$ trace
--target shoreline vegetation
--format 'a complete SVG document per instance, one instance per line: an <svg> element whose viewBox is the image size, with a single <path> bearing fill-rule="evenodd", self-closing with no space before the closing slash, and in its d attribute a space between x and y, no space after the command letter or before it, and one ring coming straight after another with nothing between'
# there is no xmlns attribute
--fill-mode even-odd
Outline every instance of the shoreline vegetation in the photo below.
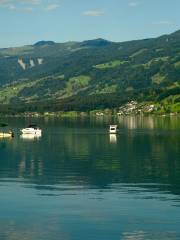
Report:
<svg viewBox="0 0 180 240"><path fill-rule="evenodd" d="M93 116L97 117L116 116L142 115L157 115L164 116L168 115L173 116L180 116L180 104L179 102L172 104L168 104L168 102L159 103L147 102L143 102L139 103L136 101L131 101L121 106L114 108L99 109L86 111L74 111L76 110L68 111L21 111L15 110L11 111L10 109L5 111L0 111L0 116L26 117L58 117L62 118L66 117L70 118L83 117L89 117Z"/></svg>

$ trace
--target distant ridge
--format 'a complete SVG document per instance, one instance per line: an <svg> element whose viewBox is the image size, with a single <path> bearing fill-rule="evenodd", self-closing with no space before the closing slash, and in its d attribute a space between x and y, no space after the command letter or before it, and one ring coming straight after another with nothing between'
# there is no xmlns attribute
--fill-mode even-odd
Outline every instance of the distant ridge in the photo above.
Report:
<svg viewBox="0 0 180 240"><path fill-rule="evenodd" d="M34 46L37 47L46 46L44 45L49 46L55 45L55 42L53 41L39 41L35 43Z"/></svg>
<svg viewBox="0 0 180 240"><path fill-rule="evenodd" d="M111 44L111 42L107 40L101 38L97 38L99 39L89 40L83 41L81 44L81 46L85 46L96 47L103 47Z"/></svg>

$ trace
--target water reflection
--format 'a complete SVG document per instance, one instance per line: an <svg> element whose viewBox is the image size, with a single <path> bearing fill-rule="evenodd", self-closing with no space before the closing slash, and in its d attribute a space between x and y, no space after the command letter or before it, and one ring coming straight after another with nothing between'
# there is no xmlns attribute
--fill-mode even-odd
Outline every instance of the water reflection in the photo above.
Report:
<svg viewBox="0 0 180 240"><path fill-rule="evenodd" d="M115 134L109 134L110 139L110 143L116 144L117 142L117 135Z"/></svg>
<svg viewBox="0 0 180 240"><path fill-rule="evenodd" d="M117 122L119 123L121 127L129 129L151 129L149 130L158 129L180 129L180 120L178 116L166 116L165 118L161 116L127 116L125 117L121 116L117 118Z"/></svg>
<svg viewBox="0 0 180 240"><path fill-rule="evenodd" d="M45 131L43 137L36 140L35 136L23 136L23 140L34 140L27 143L16 137L14 140L1 146L5 148L4 156L8 155L9 162L2 156L1 164L0 177L8 174L8 169L11 169L11 173L15 176L23 176L30 179L34 182L38 182L57 184L63 181L71 181L75 184L82 183L85 185L95 185L101 187L106 187L115 182L129 182L127 183L147 182L170 183L174 192L180 192L177 186L180 182L180 171L179 150L180 134L176 131L163 130L150 131L146 132L145 127L154 120L154 124L150 125L156 126L157 119L152 118L150 121L149 117L144 119L135 118L135 124L141 131L126 131L129 127L129 118L123 120L123 124L127 124L126 127L120 128L120 135L109 135L106 124L99 127L93 124L85 122L81 124L73 122L67 122L49 121L47 125L43 122ZM12 167L11 161L15 162Z"/></svg>
<svg viewBox="0 0 180 240"><path fill-rule="evenodd" d="M5 148L6 148L6 141L3 140L3 142L1 139L0 144L0 150L1 150Z"/></svg>
<svg viewBox="0 0 180 240"><path fill-rule="evenodd" d="M42 134L41 133L35 134L31 133L33 134L24 134L26 133L22 134L21 135L20 137L24 140L37 140L41 138Z"/></svg>
<svg viewBox="0 0 180 240"><path fill-rule="evenodd" d="M0 203L0 239L27 240L36 239L52 240L63 239L82 240L101 239L105 240L128 239L179 239L180 235L179 227L180 223L180 159L179 144L180 140L179 123L177 119L161 118L151 118L130 117L119 119L120 135L109 135L108 130L109 123L94 119L78 121L67 119L63 121L54 119L42 120L37 124L43 128L43 136L37 139L21 138L17 136L11 141L0 142L0 188L1 192ZM12 122L17 134L24 124L24 119Z"/></svg>
<svg viewBox="0 0 180 240"><path fill-rule="evenodd" d="M140 116L134 116L122 117L122 116L118 118L118 120L119 124L127 128L127 129L131 129L131 130L140 128L149 129L154 129L156 125L155 118L151 116L146 117Z"/></svg>
<svg viewBox="0 0 180 240"><path fill-rule="evenodd" d="M176 233L172 232L167 232L167 233L162 231L162 232L153 233L149 232L144 232L146 231L138 230L140 231L128 232L124 232L122 235L122 240L152 240L156 239L161 240L174 240L178 239Z"/></svg>

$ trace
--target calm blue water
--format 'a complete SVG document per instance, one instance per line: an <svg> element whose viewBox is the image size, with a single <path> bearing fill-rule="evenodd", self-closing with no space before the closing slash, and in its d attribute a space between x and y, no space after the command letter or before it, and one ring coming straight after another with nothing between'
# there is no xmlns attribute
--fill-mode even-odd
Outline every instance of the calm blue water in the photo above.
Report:
<svg viewBox="0 0 180 240"><path fill-rule="evenodd" d="M180 239L180 118L176 117L137 117L129 117L112 120L100 118L96 119L67 119L63 120L47 119L33 119L44 130L41 139L28 139L19 137L19 129L28 123L27 119L12 118L1 120L6 121L16 134L13 140L0 140L0 240L128 240L152 240ZM108 127L111 122L119 124L120 132L118 136L108 135Z"/></svg>

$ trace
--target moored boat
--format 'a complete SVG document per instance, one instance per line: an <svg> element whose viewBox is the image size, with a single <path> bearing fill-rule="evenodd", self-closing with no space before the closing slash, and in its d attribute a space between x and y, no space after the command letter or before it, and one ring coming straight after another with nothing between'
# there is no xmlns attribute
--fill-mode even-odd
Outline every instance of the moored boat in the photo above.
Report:
<svg viewBox="0 0 180 240"><path fill-rule="evenodd" d="M29 125L28 127L20 130L22 133L23 134L28 134L41 135L42 134L42 130L36 125Z"/></svg>
<svg viewBox="0 0 180 240"><path fill-rule="evenodd" d="M109 132L109 133L113 134L117 133L118 129L117 130L117 125L110 125Z"/></svg>
<svg viewBox="0 0 180 240"><path fill-rule="evenodd" d="M11 131L9 132L0 132L0 138L13 138L14 137L14 133Z"/></svg>

